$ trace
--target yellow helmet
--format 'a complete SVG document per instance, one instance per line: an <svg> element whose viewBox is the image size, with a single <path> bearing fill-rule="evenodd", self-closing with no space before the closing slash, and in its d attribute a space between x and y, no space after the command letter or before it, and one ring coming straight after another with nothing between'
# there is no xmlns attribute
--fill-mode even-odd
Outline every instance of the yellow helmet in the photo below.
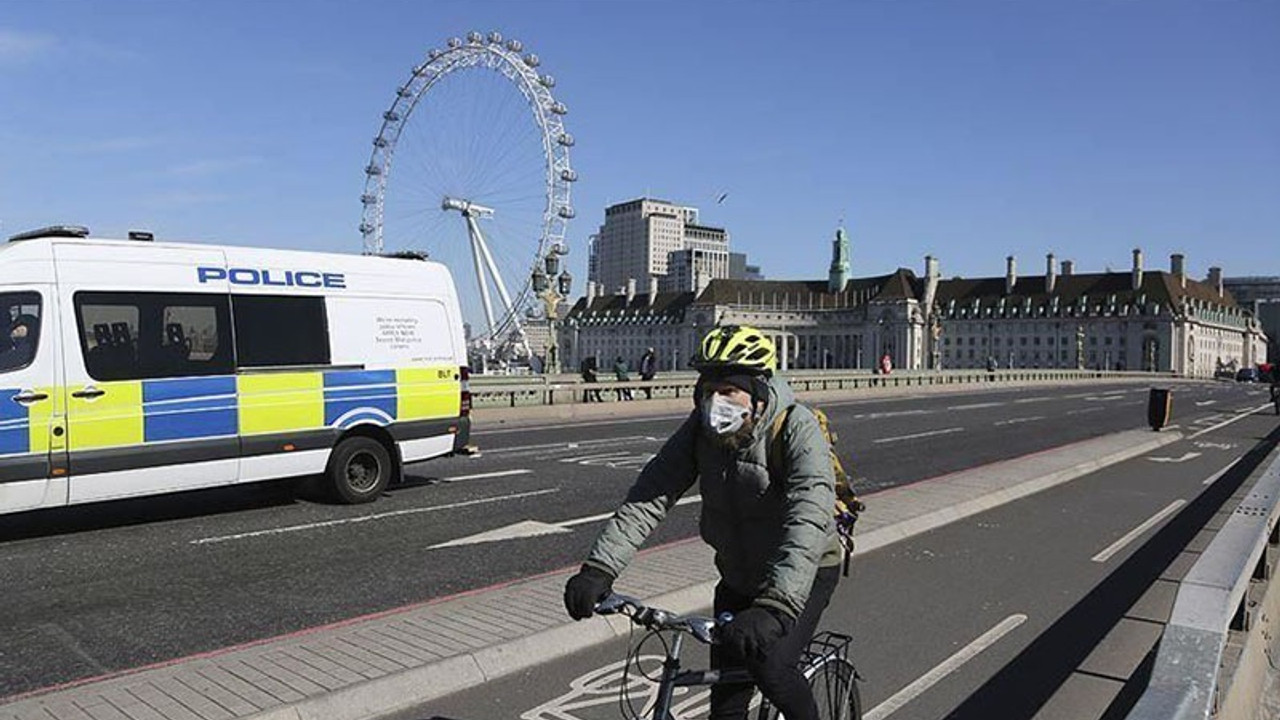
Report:
<svg viewBox="0 0 1280 720"><path fill-rule="evenodd" d="M772 373L777 367L777 357L774 344L758 330L750 326L728 325L713 329L703 339L695 360L695 367L702 370L723 368L727 370L739 369L753 373Z"/></svg>

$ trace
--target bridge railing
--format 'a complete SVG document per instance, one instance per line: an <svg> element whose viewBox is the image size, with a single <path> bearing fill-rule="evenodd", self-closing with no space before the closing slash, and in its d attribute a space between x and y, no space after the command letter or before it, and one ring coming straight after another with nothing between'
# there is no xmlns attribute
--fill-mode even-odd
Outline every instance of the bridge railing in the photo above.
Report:
<svg viewBox="0 0 1280 720"><path fill-rule="evenodd" d="M1276 605L1280 605L1280 589L1267 587L1280 538L1280 457L1273 453L1271 462L1181 582L1169 621L1163 632L1147 688L1128 716L1128 720L1199 720L1211 717L1228 718L1254 717L1272 648L1264 647L1274 640ZM1242 634L1244 639L1238 662L1223 663L1228 646L1240 644Z"/></svg>
<svg viewBox="0 0 1280 720"><path fill-rule="evenodd" d="M579 376L565 374L545 376L473 376L471 384L474 407L509 407L568 404L592 401L620 401L629 396L634 399L691 398L697 379L696 373L681 372L661 375L651 381L641 381L584 383ZM784 373L792 388L801 392L948 385L1083 381L1103 379L1134 379L1165 380L1176 377L1169 373L1151 373L1089 370L1033 369L1010 370L896 371L889 374L875 374L865 371L795 371Z"/></svg>

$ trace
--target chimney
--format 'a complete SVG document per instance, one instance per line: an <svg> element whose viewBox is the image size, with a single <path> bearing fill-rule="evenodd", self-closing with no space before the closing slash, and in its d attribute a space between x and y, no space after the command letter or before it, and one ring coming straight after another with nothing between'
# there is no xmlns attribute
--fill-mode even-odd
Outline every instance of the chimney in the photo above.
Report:
<svg viewBox="0 0 1280 720"><path fill-rule="evenodd" d="M1132 252L1133 257L1132 272L1132 290L1136 291L1140 290L1143 280L1143 255L1140 248L1135 248Z"/></svg>
<svg viewBox="0 0 1280 720"><path fill-rule="evenodd" d="M658 286L659 284L657 276L651 275L650 274L648 282L648 303L651 307L655 303L658 292Z"/></svg>
<svg viewBox="0 0 1280 720"><path fill-rule="evenodd" d="M597 296L596 281L587 281L586 297L588 304Z"/></svg>
<svg viewBox="0 0 1280 720"><path fill-rule="evenodd" d="M1208 283L1214 287L1219 299L1224 295L1224 290L1222 272L1222 267L1209 267Z"/></svg>
<svg viewBox="0 0 1280 720"><path fill-rule="evenodd" d="M636 280L633 278L628 278L625 287L626 306L630 306L634 299L636 294Z"/></svg>
<svg viewBox="0 0 1280 720"><path fill-rule="evenodd" d="M1071 260L1063 260L1061 264L1061 276L1072 276L1074 272L1074 262Z"/></svg>
<svg viewBox="0 0 1280 720"><path fill-rule="evenodd" d="M1053 253L1047 253L1046 260L1045 293L1052 295L1055 291L1057 275L1055 257Z"/></svg>
<svg viewBox="0 0 1280 720"><path fill-rule="evenodd" d="M1006 286L1005 295L1012 294L1017 279L1016 272L1016 261L1014 256L1011 255L1007 257Z"/></svg>
<svg viewBox="0 0 1280 720"><path fill-rule="evenodd" d="M1183 254L1179 253L1171 254L1171 271L1181 288L1186 288L1185 259Z"/></svg>

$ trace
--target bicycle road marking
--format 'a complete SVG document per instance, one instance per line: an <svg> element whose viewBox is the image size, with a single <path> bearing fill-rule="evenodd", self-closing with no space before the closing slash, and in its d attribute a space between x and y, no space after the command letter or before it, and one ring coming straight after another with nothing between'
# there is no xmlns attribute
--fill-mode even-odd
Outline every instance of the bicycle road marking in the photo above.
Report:
<svg viewBox="0 0 1280 720"><path fill-rule="evenodd" d="M546 489L427 507L411 508L346 518L259 530L220 536L207 537L190 540L189 544L194 545L213 544L243 539L288 533L351 524L402 516L453 509L526 498L559 492L559 488Z"/></svg>
<svg viewBox="0 0 1280 720"><path fill-rule="evenodd" d="M1027 615L1018 613L1008 617L916 680L909 684L865 714L863 720L882 720L901 708L958 669L966 662L984 651L1027 620Z"/></svg>
<svg viewBox="0 0 1280 720"><path fill-rule="evenodd" d="M1236 415L1216 424L1192 434L1188 439L1193 439L1236 422L1273 405L1269 402L1251 409L1247 408L1240 409Z"/></svg>

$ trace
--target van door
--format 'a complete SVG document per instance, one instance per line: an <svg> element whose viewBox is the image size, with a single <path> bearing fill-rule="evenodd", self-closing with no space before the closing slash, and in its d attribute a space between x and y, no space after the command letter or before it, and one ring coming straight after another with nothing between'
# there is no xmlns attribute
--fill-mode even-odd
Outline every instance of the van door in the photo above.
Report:
<svg viewBox="0 0 1280 720"><path fill-rule="evenodd" d="M65 447L63 395L58 390L58 340L57 305L52 286L0 286L0 513L62 505L67 501L65 480L55 483L50 479L65 473L65 456L57 448Z"/></svg>
<svg viewBox="0 0 1280 720"><path fill-rule="evenodd" d="M66 244L54 248L59 270L59 291L67 321L63 333L66 351L67 419L71 503L209 487L236 482L239 466L236 385L229 301L225 283L225 261L221 251L142 244L102 246Z"/></svg>

